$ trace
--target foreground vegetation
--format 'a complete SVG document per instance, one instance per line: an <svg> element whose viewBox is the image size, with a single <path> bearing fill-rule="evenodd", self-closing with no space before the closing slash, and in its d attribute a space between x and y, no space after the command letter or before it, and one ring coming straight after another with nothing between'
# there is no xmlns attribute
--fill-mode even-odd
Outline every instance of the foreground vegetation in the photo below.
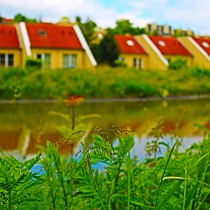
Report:
<svg viewBox="0 0 210 210"><path fill-rule="evenodd" d="M73 69L62 69L53 71L47 70L37 70L3 69L0 70L0 99L65 99L67 94L76 95L80 94L87 98L111 98L154 97L179 96L186 95L193 95L210 94L210 70L199 69L197 68L177 70L170 70L166 72L150 71L140 71L135 69L119 68L111 68L109 69L83 70Z"/></svg>
<svg viewBox="0 0 210 210"><path fill-rule="evenodd" d="M2 153L0 157L0 209L16 209L47 210L92 209L138 209L146 210L153 209L157 210L162 209L168 210L189 209L193 210L198 209L206 210L210 208L210 135L206 135L202 143L194 145L183 154L178 151L178 138L174 138L175 144L171 149L161 141L161 135L159 124L152 131L154 140L148 144L146 150L149 155L147 159L141 162L135 157L131 157L131 151L134 145L134 138L126 129L119 127L112 131L116 136L118 140L115 144L109 143L107 138L111 131L104 131L96 128L94 133L82 143L81 148L76 154L66 159L61 156L58 151L59 144L53 146L49 141L45 147L41 147L42 153L36 157L25 162L21 162L11 156L8 156ZM163 158L157 156L161 144L167 146L168 150ZM74 138L68 138L64 140L70 144L74 144Z"/></svg>

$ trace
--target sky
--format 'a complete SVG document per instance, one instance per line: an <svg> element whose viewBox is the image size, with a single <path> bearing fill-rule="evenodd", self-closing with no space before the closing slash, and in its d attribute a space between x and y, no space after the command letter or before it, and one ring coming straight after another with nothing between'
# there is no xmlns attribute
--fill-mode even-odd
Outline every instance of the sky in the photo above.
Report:
<svg viewBox="0 0 210 210"><path fill-rule="evenodd" d="M210 26L209 22L210 18L210 0L0 0L0 15L4 17L13 18L16 14L20 13L30 18L37 18L49 22L58 22L62 17L66 16L70 18L73 23L76 16L80 16L84 22L88 18L96 22L98 26L103 28L110 27L114 27L117 20L125 19L129 19L134 26L145 27L147 23L167 24L172 26L173 29L180 28L185 30L189 29L193 30L196 34L205 35L210 35Z"/></svg>

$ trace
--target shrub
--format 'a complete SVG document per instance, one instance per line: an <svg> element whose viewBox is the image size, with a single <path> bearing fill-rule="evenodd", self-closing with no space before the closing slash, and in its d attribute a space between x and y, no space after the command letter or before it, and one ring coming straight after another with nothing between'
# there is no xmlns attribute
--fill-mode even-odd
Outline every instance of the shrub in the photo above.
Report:
<svg viewBox="0 0 210 210"><path fill-rule="evenodd" d="M41 69L42 65L41 60L37 59L28 58L26 61L26 67L28 70L32 70L33 71L34 70Z"/></svg>
<svg viewBox="0 0 210 210"><path fill-rule="evenodd" d="M187 66L187 61L181 57L178 58L174 61L169 61L169 69L178 70L184 68L188 67Z"/></svg>

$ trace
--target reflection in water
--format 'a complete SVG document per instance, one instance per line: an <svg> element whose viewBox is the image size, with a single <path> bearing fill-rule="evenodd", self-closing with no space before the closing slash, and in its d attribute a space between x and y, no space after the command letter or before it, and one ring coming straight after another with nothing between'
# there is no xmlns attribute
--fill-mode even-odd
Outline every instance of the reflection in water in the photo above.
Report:
<svg viewBox="0 0 210 210"><path fill-rule="evenodd" d="M128 129L135 134L136 142L135 153L141 158L145 158L145 143L152 139L149 133L156 122L161 118L163 122L163 131L165 134L164 141L170 141L170 136L175 134L184 138L183 142L184 146L180 149L188 148L192 142L200 141L202 134L202 130L194 126L194 124L200 124L210 129L210 112L209 99L200 99L198 100L160 101L146 102L110 102L84 103L76 108L76 124L78 131L86 131L86 136L79 136L85 138L97 127L107 130L117 125L121 125ZM67 132L71 130L70 114L70 108L65 104L58 104L52 103L38 104L0 104L0 147L6 152L19 155L23 157L37 153L39 145L44 145L48 139L54 143L59 143L59 148L61 152L65 156L77 150L78 146L80 145L79 140L73 141L63 141L65 135L73 135ZM114 135L110 135L109 140L114 141L117 137ZM60 113L58 114L51 114L53 113Z"/></svg>

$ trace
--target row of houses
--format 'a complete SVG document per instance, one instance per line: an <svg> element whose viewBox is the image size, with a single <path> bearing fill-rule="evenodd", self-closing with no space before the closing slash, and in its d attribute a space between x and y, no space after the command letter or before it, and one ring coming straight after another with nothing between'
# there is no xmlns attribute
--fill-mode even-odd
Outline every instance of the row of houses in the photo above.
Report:
<svg viewBox="0 0 210 210"><path fill-rule="evenodd" d="M25 68L27 58L40 59L45 69L72 68L95 68L97 63L78 25L59 24L47 23L28 23L22 22L18 24L0 24L0 68L11 68L9 67ZM178 59L179 58L186 60L188 66L197 66L203 68L210 68L210 38L187 36L189 37L157 36L142 35L136 36L130 35L116 35L115 38L121 53L119 59L121 61L128 67L134 67L140 69L147 70L151 69L158 70L167 70L170 62Z"/></svg>
<svg viewBox="0 0 210 210"><path fill-rule="evenodd" d="M24 68L26 63L27 58L37 59L41 59L43 63L43 68L47 69L66 68L85 68L83 67L90 68L95 67L97 64L83 35L80 29L77 25L68 26L49 23L28 23L22 22L19 24L0 24L0 67L8 68L13 67Z"/></svg>
<svg viewBox="0 0 210 210"><path fill-rule="evenodd" d="M125 62L128 67L135 67L141 69L148 70L167 70L170 62L176 61L181 58L181 59L185 60L188 66L196 66L202 68L210 68L210 38L196 37L181 37L179 38L171 36L153 36L143 35L139 36L123 35L116 35L116 39L119 45L121 53L120 59Z"/></svg>

